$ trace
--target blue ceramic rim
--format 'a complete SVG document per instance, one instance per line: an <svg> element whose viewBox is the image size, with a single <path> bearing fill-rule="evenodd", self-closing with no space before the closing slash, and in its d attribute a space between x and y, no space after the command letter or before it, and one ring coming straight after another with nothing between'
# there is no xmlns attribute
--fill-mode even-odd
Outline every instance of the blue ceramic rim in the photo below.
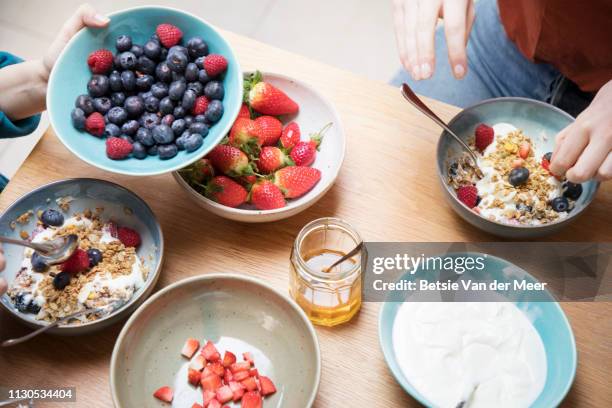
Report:
<svg viewBox="0 0 612 408"><path fill-rule="evenodd" d="M570 120L570 122L576 121L572 116L555 106L542 101L521 97L499 97L484 100L463 109L458 113L448 122L448 126L452 129L452 125L466 112L483 105L499 102L520 102L542 106L558 113ZM592 202L601 183L595 180L595 185L593 193L588 201L586 201L582 207L575 211L570 212L568 217L552 223L536 225L517 225L491 220L475 213L481 219L489 223L498 225L502 227L514 229L535 229L546 228L556 224L561 224L575 218L585 210ZM444 174L440 173L437 166L436 170L438 173L439 179L444 189L452 199L460 206L465 206L450 189L445 179ZM450 137L445 130L439 135L436 151L436 160L438 165L443 155L441 142L443 137Z"/></svg>
<svg viewBox="0 0 612 408"><path fill-rule="evenodd" d="M112 400L115 407L121 407L115 392L116 382L115 373L119 350L120 346L132 325L146 308L167 293L180 287L185 286L197 281L215 280L221 280L225 279L236 280L260 286L274 293L286 302L300 317L305 324L315 347L316 370L315 375L315 385L311 392L308 404L308 407L312 406L316 398L320 385L322 365L321 362L321 354L319 340L313 324L298 304L290 297L262 280L250 275L235 273L209 273L188 277L172 283L153 294L134 311L123 326L115 342L111 357L109 373Z"/></svg>
<svg viewBox="0 0 612 408"><path fill-rule="evenodd" d="M94 167L113 173L134 176L151 176L169 173L176 171L193 163L205 156L209 152L204 150L202 154L195 155L191 158L173 167L157 171L144 172L140 171L122 170L115 169L100 163L95 163L83 157L68 143L64 139L61 134L54 129L58 129L53 119L54 115L49 113L48 117L55 134L65 147L74 155L81 160ZM243 82L242 70L234 49L217 28L212 24L200 17L182 10L176 8L164 6L150 6L144 5L120 10L107 14L108 19L126 12L155 9L164 10L168 10L194 18L211 28L221 39L226 44L239 76L238 80L241 87ZM237 104L233 112L224 112L232 118L223 129L220 129L217 138L213 140L211 149L218 144L224 138L231 128L240 110L241 104ZM76 33L65 46L55 62L56 67L64 58L66 53L70 47L88 28L83 28ZM52 111L51 107L50 98L51 92L47 92L46 99L47 110ZM56 70L52 69L48 80L48 84L53 84Z"/></svg>
<svg viewBox="0 0 612 408"><path fill-rule="evenodd" d="M107 185L113 188L123 191L138 201L150 212L160 238L159 247L159 260L155 269L151 275L147 279L138 296L134 296L122 306L106 316L102 317L98 319L77 325L59 325L55 329L73 330L76 328L84 327L97 324L110 318L122 312L128 308L139 299L145 293L147 289L156 284L160 274L164 259L164 252L165 248L163 232L160 224L155 214L149 205L145 201L132 191L120 185L106 180L91 178L68 178L51 182L40 186L22 195L11 203L0 215L0 220L15 207L19 205L22 201L31 195L57 185L73 182L88 181ZM45 328L49 323L44 323L36 321L25 320L20 313L13 308L6 305L0 301L0 305L20 320L28 323L37 325Z"/></svg>
<svg viewBox="0 0 612 408"><path fill-rule="evenodd" d="M384 301L379 311L378 330L379 346L383 353L388 368L391 372L396 381L402 388L407 393L413 398L425 406L431 406L431 403L424 398L410 383L406 378L406 383L413 387L413 391L404 386L402 379L404 378L403 373L395 371L388 362L392 359L390 354L394 352L385 347L382 328L385 311L388 303L404 303L402 302L388 302ZM568 319L565 313L553 295L548 289L545 289L546 293L550 296L552 300L546 303L554 303L555 307L560 313L564 325L569 334L571 341L571 348L572 352L571 356L572 366L571 375L565 387L554 402L554 406L558 406L565 398L574 383L577 369L577 349L574 334ZM502 258L487 254L487 257L496 261L512 265L536 282L541 282L527 271ZM480 254L473 252L466 252L464 253L451 253L446 255L463 255L472 256Z"/></svg>

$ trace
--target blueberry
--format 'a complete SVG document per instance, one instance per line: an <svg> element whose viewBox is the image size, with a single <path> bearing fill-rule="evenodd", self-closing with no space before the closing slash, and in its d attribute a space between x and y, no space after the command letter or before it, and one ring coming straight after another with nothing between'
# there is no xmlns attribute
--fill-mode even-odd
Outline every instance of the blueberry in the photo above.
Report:
<svg viewBox="0 0 612 408"><path fill-rule="evenodd" d="M449 175L452 176L456 176L458 168L458 163L456 162L454 162L449 166L448 171Z"/></svg>
<svg viewBox="0 0 612 408"><path fill-rule="evenodd" d="M70 283L71 277L70 273L66 272L61 272L55 276L53 280L53 286L58 290L62 290Z"/></svg>
<svg viewBox="0 0 612 408"><path fill-rule="evenodd" d="M89 248L91 249L87 250L87 254L89 259L89 267L91 268L95 266L101 261L103 257L101 251L95 248Z"/></svg>
<svg viewBox="0 0 612 408"><path fill-rule="evenodd" d="M160 43L152 40L148 40L144 45L144 55L145 55L149 58L156 61L160 59L159 58L161 53L161 48Z"/></svg>
<svg viewBox="0 0 612 408"><path fill-rule="evenodd" d="M110 122L120 126L121 125L128 119L128 113L125 108L119 107L114 107L109 110L108 115L108 119ZM126 106L128 105L128 101L131 99L127 97L126 102Z"/></svg>
<svg viewBox="0 0 612 408"><path fill-rule="evenodd" d="M194 119L195 122L206 123L208 122L204 114L199 114L195 116Z"/></svg>
<svg viewBox="0 0 612 408"><path fill-rule="evenodd" d="M178 147L174 144L169 144L165 145L160 145L158 148L158 154L160 158L160 159L165 160L170 159L176 156L178 152Z"/></svg>
<svg viewBox="0 0 612 408"><path fill-rule="evenodd" d="M181 106L186 110L191 110L195 104L196 96L197 98L196 93L192 90L187 89L189 90L185 90L181 103Z"/></svg>
<svg viewBox="0 0 612 408"><path fill-rule="evenodd" d="M187 113L185 109L181 106L176 106L174 109L173 114L175 117L176 118L183 118L186 114Z"/></svg>
<svg viewBox="0 0 612 408"><path fill-rule="evenodd" d="M205 59L203 55L202 57L200 57L196 58L194 62L199 69L203 69L204 65L203 67L204 59Z"/></svg>
<svg viewBox="0 0 612 408"><path fill-rule="evenodd" d="M136 82L136 86L139 91L149 91L155 80L151 75L146 74L138 77L137 76Z"/></svg>
<svg viewBox="0 0 612 408"><path fill-rule="evenodd" d="M127 141L131 144L135 143L134 142L134 140L131 136L127 135L121 135L120 138Z"/></svg>
<svg viewBox="0 0 612 408"><path fill-rule="evenodd" d="M190 124L193 124L194 120L193 116L189 115L186 115L184 118L186 126L188 127L192 125Z"/></svg>
<svg viewBox="0 0 612 408"><path fill-rule="evenodd" d="M120 52L122 52L129 51L132 47L132 40L130 36L126 35L121 35L117 37L115 45L116 45L116 49Z"/></svg>
<svg viewBox="0 0 612 408"><path fill-rule="evenodd" d="M171 126L174 121L174 117L172 114L168 114L164 116L163 116L161 120L161 124L169 126Z"/></svg>
<svg viewBox="0 0 612 408"><path fill-rule="evenodd" d="M207 125L203 123L199 122L194 122L193 124L189 126L189 131L192 133L196 133L202 135L200 136L205 136L207 135L209 130Z"/></svg>
<svg viewBox="0 0 612 408"><path fill-rule="evenodd" d="M159 99L153 96L148 96L144 101L144 106L147 111L155 113L159 110Z"/></svg>
<svg viewBox="0 0 612 408"><path fill-rule="evenodd" d="M93 75L88 82L87 87L88 93L93 97L97 97L104 96L109 90L110 86L108 77L104 75Z"/></svg>
<svg viewBox="0 0 612 408"><path fill-rule="evenodd" d="M153 156L158 155L158 147L157 145L153 145L147 149L147 153L149 156Z"/></svg>
<svg viewBox="0 0 612 408"><path fill-rule="evenodd" d="M173 142L175 137L173 131L169 126L165 125L159 125L153 128L152 133L154 139L156 143L161 144L168 144Z"/></svg>
<svg viewBox="0 0 612 408"><path fill-rule="evenodd" d="M151 130L145 127L140 127L137 131L135 137L136 141L147 147L153 146L155 144L155 140L153 138Z"/></svg>
<svg viewBox="0 0 612 408"><path fill-rule="evenodd" d="M131 91L135 90L136 86L136 78L134 72L130 71L122 71L121 76L122 86L125 91Z"/></svg>
<svg viewBox="0 0 612 408"><path fill-rule="evenodd" d="M119 59L121 68L125 70L130 70L136 68L137 58L131 51L121 52Z"/></svg>
<svg viewBox="0 0 612 408"><path fill-rule="evenodd" d="M202 83L195 81L196 82L191 82L187 84L187 88L188 90L192 90L197 94L195 95L199 96L203 94L204 85L203 87Z"/></svg>
<svg viewBox="0 0 612 408"><path fill-rule="evenodd" d="M184 76L182 73L172 72L172 82L177 81L181 81L186 83L186 81Z"/></svg>
<svg viewBox="0 0 612 408"><path fill-rule="evenodd" d="M27 309L28 303L25 299L25 295L22 293L18 295L17 295L15 299L15 305L18 311L24 313L26 313L28 308Z"/></svg>
<svg viewBox="0 0 612 408"><path fill-rule="evenodd" d="M75 102L75 107L81 109L84 113L87 116L94 112L93 101L91 97L88 95L84 94L78 96Z"/></svg>
<svg viewBox="0 0 612 408"><path fill-rule="evenodd" d="M196 81L198 77L199 71L199 70L196 64L192 62L187 64L184 74L186 81L191 82Z"/></svg>
<svg viewBox="0 0 612 408"><path fill-rule="evenodd" d="M210 123L214 123L218 121L222 116L224 111L223 104L218 100L212 100L209 104L205 113L205 117Z"/></svg>
<svg viewBox="0 0 612 408"><path fill-rule="evenodd" d="M72 123L75 128L79 130L84 130L85 128L85 124L86 118L84 113L82 109L78 108L74 108L71 113L71 117Z"/></svg>
<svg viewBox="0 0 612 408"><path fill-rule="evenodd" d="M186 83L183 81L178 80L180 81L175 81L170 84L169 89L169 96L172 100L177 101L181 100L186 89Z"/></svg>
<svg viewBox="0 0 612 408"><path fill-rule="evenodd" d="M188 51L190 57L194 59L200 57L208 55L208 46L206 42L200 37L194 37L187 41L186 47Z"/></svg>
<svg viewBox="0 0 612 408"><path fill-rule="evenodd" d="M144 50L142 46L136 44L131 47L130 52L131 52L137 57L139 57L143 55L144 54Z"/></svg>
<svg viewBox="0 0 612 408"><path fill-rule="evenodd" d="M63 214L56 210L52 209L47 209L41 213L40 219L45 226L53 226L58 227L64 224L64 218Z"/></svg>
<svg viewBox="0 0 612 408"><path fill-rule="evenodd" d="M581 184L573 183L568 181L563 184L563 196L570 199L575 200L576 200L581 196L583 189L582 185Z"/></svg>
<svg viewBox="0 0 612 408"><path fill-rule="evenodd" d="M32 269L37 272L44 272L48 267L48 265L43 259L38 252L33 252L31 259Z"/></svg>
<svg viewBox="0 0 612 408"><path fill-rule="evenodd" d="M185 145L184 143L187 138L190 134L189 130L185 130L175 141L175 145L176 145L178 150L180 151L185 150Z"/></svg>
<svg viewBox="0 0 612 408"><path fill-rule="evenodd" d="M160 44L160 42L159 38L155 32L154 34L152 34L149 40L150 41L152 41L158 44Z"/></svg>
<svg viewBox="0 0 612 408"><path fill-rule="evenodd" d="M165 61L167 57L168 53L168 49L163 47L161 49L159 60L161 61Z"/></svg>
<svg viewBox="0 0 612 408"><path fill-rule="evenodd" d="M546 152L548 153L544 154L543 158L546 159L549 163L551 160L552 156L552 152Z"/></svg>
<svg viewBox="0 0 612 408"><path fill-rule="evenodd" d="M210 80L210 78L206 72L205 69L201 69L199 72L198 77L198 81L203 84L207 84Z"/></svg>
<svg viewBox="0 0 612 408"><path fill-rule="evenodd" d="M118 92L122 90L122 85L121 74L117 71L113 71L109 76L109 84L111 91L116 92Z"/></svg>
<svg viewBox="0 0 612 408"><path fill-rule="evenodd" d="M139 96L131 96L126 99L124 105L126 111L129 116L134 118L139 116L143 113L145 109L145 105L143 99Z"/></svg>
<svg viewBox="0 0 612 408"><path fill-rule="evenodd" d="M176 45L171 47L168 50L168 55L178 53L184 55L187 59L189 56L188 51L186 47L180 45Z"/></svg>
<svg viewBox="0 0 612 408"><path fill-rule="evenodd" d="M121 135L121 128L115 124L113 123L109 123L105 125L104 136L107 137L117 137Z"/></svg>
<svg viewBox="0 0 612 408"><path fill-rule="evenodd" d="M224 96L224 89L222 83L218 81L210 81L205 85L204 90L204 95L210 100L222 100Z"/></svg>
<svg viewBox="0 0 612 408"><path fill-rule="evenodd" d="M148 113L148 112L143 114L139 120L139 123L146 128L151 130L160 123L160 119L158 115L153 113Z"/></svg>
<svg viewBox="0 0 612 408"><path fill-rule="evenodd" d="M517 203L516 206L515 206L517 210L524 213L528 213L532 212L533 208L531 205L527 205L523 203Z"/></svg>
<svg viewBox="0 0 612 408"><path fill-rule="evenodd" d="M203 138L201 134L197 133L192 133L186 137L183 143L186 151L188 152L192 152L196 150L202 146L203 142Z"/></svg>
<svg viewBox="0 0 612 408"><path fill-rule="evenodd" d="M158 64L155 71L155 75L158 80L164 82L168 83L171 82L172 78L172 72L165 61L163 61Z"/></svg>
<svg viewBox="0 0 612 408"><path fill-rule="evenodd" d="M112 106L123 106L126 98L125 94L122 92L115 92L111 94L111 100Z"/></svg>
<svg viewBox="0 0 612 408"><path fill-rule="evenodd" d="M157 82L152 85L150 92L151 91L152 95L156 97L160 100L168 95L168 85L162 82Z"/></svg>
<svg viewBox="0 0 612 408"><path fill-rule="evenodd" d="M131 136L135 135L138 130L140 126L137 120L129 120L123 124L121 128L121 132L127 135Z"/></svg>
<svg viewBox="0 0 612 408"><path fill-rule="evenodd" d="M138 95L139 96L143 99L143 101L147 98L154 95L149 91L145 91L147 92L139 92Z"/></svg>
<svg viewBox="0 0 612 408"><path fill-rule="evenodd" d="M159 108L161 113L164 114L169 114L173 113L174 109L174 104L172 100L168 97L164 97L160 102Z"/></svg>
<svg viewBox="0 0 612 408"><path fill-rule="evenodd" d="M113 65L115 69L121 69L120 58L120 53L116 53L113 59Z"/></svg>
<svg viewBox="0 0 612 408"><path fill-rule="evenodd" d="M155 74L156 63L152 60L149 58L145 56L140 56L137 61L136 68L139 72L146 74L153 75Z"/></svg>
<svg viewBox="0 0 612 408"><path fill-rule="evenodd" d="M133 143L133 145L132 156L137 159L141 160L146 158L147 156L147 148L141 143L137 141Z"/></svg>
<svg viewBox="0 0 612 408"><path fill-rule="evenodd" d="M186 128L186 124L184 119L177 119L175 120L174 120L171 126L172 129L174 133L177 137L182 134L185 130Z"/></svg>
<svg viewBox="0 0 612 408"><path fill-rule="evenodd" d="M551 206L554 211L559 212L564 212L568 211L569 207L569 203L566 197L555 197L551 202Z"/></svg>
<svg viewBox="0 0 612 408"><path fill-rule="evenodd" d="M188 59L187 55L177 51L173 52L169 52L166 61L170 69L175 72L179 73L183 73L188 63Z"/></svg>
<svg viewBox="0 0 612 408"><path fill-rule="evenodd" d="M510 172L508 180L510 184L516 187L517 186L524 184L528 180L529 176L529 171L527 168L523 167L517 167L519 168L515 168Z"/></svg>
<svg viewBox="0 0 612 408"><path fill-rule="evenodd" d="M110 99L111 98L105 97L94 98L93 103L94 107L96 111L104 115L105 114L109 111L112 106L112 103Z"/></svg>

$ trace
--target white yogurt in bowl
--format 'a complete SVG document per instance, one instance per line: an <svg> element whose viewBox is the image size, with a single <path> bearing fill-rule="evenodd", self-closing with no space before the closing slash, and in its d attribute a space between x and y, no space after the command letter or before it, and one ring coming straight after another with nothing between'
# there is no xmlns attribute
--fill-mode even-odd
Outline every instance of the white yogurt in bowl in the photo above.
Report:
<svg viewBox="0 0 612 408"><path fill-rule="evenodd" d="M471 393L469 408L517 408L530 406L538 397L545 385L547 372L547 361L543 343L536 330L525 314L511 302L405 302L398 309L392 332L393 347L399 367L406 378L423 397L436 407L454 407Z"/></svg>

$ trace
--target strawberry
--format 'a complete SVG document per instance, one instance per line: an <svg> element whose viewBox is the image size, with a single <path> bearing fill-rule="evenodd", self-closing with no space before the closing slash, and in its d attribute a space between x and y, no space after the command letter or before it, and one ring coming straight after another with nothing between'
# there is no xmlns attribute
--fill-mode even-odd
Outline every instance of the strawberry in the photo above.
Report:
<svg viewBox="0 0 612 408"><path fill-rule="evenodd" d="M122 242L124 246L129 247L138 247L141 243L141 238L138 232L130 228L124 227L119 227L117 231L118 239Z"/></svg>
<svg viewBox="0 0 612 408"><path fill-rule="evenodd" d="M319 147L324 134L333 124L329 123L316 133L311 134L309 141L302 141L297 143L291 150L290 156L297 166L308 166L312 164L316 157L316 153Z"/></svg>
<svg viewBox="0 0 612 408"><path fill-rule="evenodd" d="M281 191L277 186L268 180L261 181L253 186L251 192L251 201L259 210L269 210L284 207L286 204L285 200ZM247 369L251 366L247 363L243 363L249 366ZM235 363L232 367L238 364L242 363ZM234 369L232 368L232 372L234 373Z"/></svg>
<svg viewBox="0 0 612 408"><path fill-rule="evenodd" d="M105 129L105 121L103 115L98 112L93 112L86 118L85 125L85 130L89 133L95 136L101 137L104 133Z"/></svg>
<svg viewBox="0 0 612 408"><path fill-rule="evenodd" d="M201 371L203 370L206 364L205 356L201 355L197 355L189 364L189 368L196 370Z"/></svg>
<svg viewBox="0 0 612 408"><path fill-rule="evenodd" d="M195 352L199 349L200 345L198 340L193 338L188 338L185 343L182 349L181 354L185 357L189 359L195 354Z"/></svg>
<svg viewBox="0 0 612 408"><path fill-rule="evenodd" d="M163 386L156 390L153 395L156 398L164 402L170 403L173 399L173 389L167 386Z"/></svg>
<svg viewBox="0 0 612 408"><path fill-rule="evenodd" d="M296 144L300 142L300 138L301 134L299 126L296 122L290 122L283 130L280 139L280 146L288 150L292 149Z"/></svg>
<svg viewBox="0 0 612 408"><path fill-rule="evenodd" d="M210 341L208 341L202 349L201 354L205 357L207 361L212 362L216 361L220 359L220 354L217 350L214 344Z"/></svg>
<svg viewBox="0 0 612 408"><path fill-rule="evenodd" d="M201 384L203 390L214 391L215 391L222 386L222 381L221 377L218 376L213 374L214 375L210 375L206 376L202 375Z"/></svg>
<svg viewBox="0 0 612 408"><path fill-rule="evenodd" d="M119 160L124 159L129 156L133 149L133 146L128 141L118 137L111 137L106 140L106 153L109 158L115 160Z"/></svg>
<svg viewBox="0 0 612 408"><path fill-rule="evenodd" d="M478 192L476 187L472 185L467 186L461 186L456 190L457 197L460 201L470 208L472 208L476 206L478 202Z"/></svg>
<svg viewBox="0 0 612 408"><path fill-rule="evenodd" d="M210 54L205 57L203 64L204 68L206 72L210 78L215 78L227 70L228 63L225 57L221 55L217 54Z"/></svg>
<svg viewBox="0 0 612 408"><path fill-rule="evenodd" d="M196 99L191 111L193 115L195 115L204 114L208 108L209 102L208 98L205 96L198 96Z"/></svg>
<svg viewBox="0 0 612 408"><path fill-rule="evenodd" d="M244 352L243 355L243 360L247 362L252 366L254 365L254 359L252 355L252 353L248 352Z"/></svg>
<svg viewBox="0 0 612 408"><path fill-rule="evenodd" d="M112 52L107 49L99 49L89 54L87 59L87 63L92 73L97 74L104 74L108 73L112 69L114 57Z"/></svg>
<svg viewBox="0 0 612 408"><path fill-rule="evenodd" d="M224 371L223 379L225 383L230 383L232 380L233 382L233 375L229 369L227 367Z"/></svg>
<svg viewBox="0 0 612 408"><path fill-rule="evenodd" d="M274 184L280 188L286 198L296 198L303 195L312 189L321 178L321 172L317 168L298 166L293 166L289 167L286 167L275 172L274 177Z"/></svg>
<svg viewBox="0 0 612 408"><path fill-rule="evenodd" d="M492 143L494 139L494 132L493 128L485 124L479 124L475 131L475 145L478 150L482 153L486 148L486 147Z"/></svg>
<svg viewBox="0 0 612 408"><path fill-rule="evenodd" d="M217 145L207 156L215 168L219 169L223 173L230 176L237 176L253 174L253 169L246 154L236 147L227 145Z"/></svg>
<svg viewBox="0 0 612 408"><path fill-rule="evenodd" d="M259 379L260 383L261 393L264 396L272 394L276 392L276 388L273 382L268 377L264 376L260 376Z"/></svg>
<svg viewBox="0 0 612 408"><path fill-rule="evenodd" d="M210 371L219 376L222 377L224 376L224 370L225 372L223 365L222 365L220 360L218 360L213 363L209 364L208 368L209 366Z"/></svg>
<svg viewBox="0 0 612 408"><path fill-rule="evenodd" d="M233 398L233 393L231 389L228 385L225 385L216 390L216 399L221 403L225 403L232 400Z"/></svg>
<svg viewBox="0 0 612 408"><path fill-rule="evenodd" d="M271 146L276 145L282 133L282 123L276 117L270 116L261 116L257 118L256 117L255 122L259 123L264 140L262 144L264 146Z"/></svg>
<svg viewBox="0 0 612 408"><path fill-rule="evenodd" d="M269 174L281 168L281 167L294 165L293 161L280 149L277 147L270 146L266 146L262 148L259 158L257 162L257 167L260 172L265 174Z"/></svg>
<svg viewBox="0 0 612 408"><path fill-rule="evenodd" d="M60 268L62 272L66 272L71 274L75 274L87 270L89 267L89 257L86 251L79 248L77 248L67 260L60 264Z"/></svg>
<svg viewBox="0 0 612 408"><path fill-rule="evenodd" d="M182 31L177 27L171 24L164 23L157 26L156 33L161 43L164 47L169 48L173 46L178 44L181 40L183 35Z"/></svg>
<svg viewBox="0 0 612 408"><path fill-rule="evenodd" d="M225 368L229 367L234 363L236 362L236 357L233 353L229 351L225 351L225 352L222 363Z"/></svg>
<svg viewBox="0 0 612 408"><path fill-rule="evenodd" d="M249 374L251 377L255 377L258 378L259 376L258 370L255 368L249 370Z"/></svg>
<svg viewBox="0 0 612 408"><path fill-rule="evenodd" d="M522 159L526 159L529 155L531 148L530 142L524 141L519 145L519 155Z"/></svg>
<svg viewBox="0 0 612 408"><path fill-rule="evenodd" d="M250 364L247 362L240 362L232 364L231 363L230 369L233 374L235 374L242 371L248 371L250 368Z"/></svg>
<svg viewBox="0 0 612 408"><path fill-rule="evenodd" d="M245 101L247 101L253 110L265 115L271 115L275 116L298 113L299 108L298 104L281 90L269 83L264 82L260 71L250 75L245 78Z"/></svg>
<svg viewBox="0 0 612 408"><path fill-rule="evenodd" d="M265 140L265 138L261 124L253 120L243 118L239 118L234 123L230 131L229 140L229 144L242 149L248 153L256 153L263 144Z"/></svg>
<svg viewBox="0 0 612 408"><path fill-rule="evenodd" d="M251 114L248 105L244 104L243 102L239 111L237 118L244 118L249 119L251 118Z"/></svg>
<svg viewBox="0 0 612 408"><path fill-rule="evenodd" d="M252 377L248 377L246 378L240 382L242 386L244 386L245 387L247 391L253 391L258 389L258 386L256 380Z"/></svg>
<svg viewBox="0 0 612 408"><path fill-rule="evenodd" d="M247 176L242 176L238 179L239 183L245 187L249 192L252 186L257 180L257 176L253 175L245 175Z"/></svg>
<svg viewBox="0 0 612 408"><path fill-rule="evenodd" d="M197 403L195 403L190 407L193 408L203 408L203 406Z"/></svg>
<svg viewBox="0 0 612 408"><path fill-rule="evenodd" d="M248 193L246 189L235 181L228 177L224 176L217 176L208 183L206 187L206 196L223 205L234 208L240 206L246 201Z"/></svg>
<svg viewBox="0 0 612 408"><path fill-rule="evenodd" d="M240 382L250 377L250 376L248 371L239 371L233 374L233 380L237 382Z"/></svg>
<svg viewBox="0 0 612 408"><path fill-rule="evenodd" d="M262 399L260 393L256 391L249 391L251 392L246 392L243 396L241 402L241 408L261 408L262 406Z"/></svg>
<svg viewBox="0 0 612 408"><path fill-rule="evenodd" d="M200 371L190 368L188 370L188 382L194 386L198 386L201 380L201 376L202 374Z"/></svg>
<svg viewBox="0 0 612 408"><path fill-rule="evenodd" d="M245 392L244 386L243 385L239 383L234 381L229 381L228 384L233 394L233 401L235 402L241 399Z"/></svg>
<svg viewBox="0 0 612 408"><path fill-rule="evenodd" d="M203 184L210 180L214 175L214 168L210 160L206 158L202 158L196 162L192 165L180 170L181 175L184 175L184 178L189 181L192 181L198 184Z"/></svg>
<svg viewBox="0 0 612 408"><path fill-rule="evenodd" d="M207 408L222 408L221 403L215 398L210 401Z"/></svg>
<svg viewBox="0 0 612 408"><path fill-rule="evenodd" d="M545 170L549 170L550 162L552 156L552 152L547 152L549 153L544 154L541 160L541 164L542 166Z"/></svg>
<svg viewBox="0 0 612 408"><path fill-rule="evenodd" d="M204 390L203 393L203 405L204 407L208 407L211 401L216 399L216 392L213 390Z"/></svg>

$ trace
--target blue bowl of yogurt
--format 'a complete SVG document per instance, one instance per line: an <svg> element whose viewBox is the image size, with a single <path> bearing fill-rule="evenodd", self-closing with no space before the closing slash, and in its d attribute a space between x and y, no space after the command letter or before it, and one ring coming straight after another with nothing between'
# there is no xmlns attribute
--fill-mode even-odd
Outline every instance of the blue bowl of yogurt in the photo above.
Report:
<svg viewBox="0 0 612 408"><path fill-rule="evenodd" d="M455 406L463 399L471 396L469 407L511 406L554 407L561 403L573 383L577 365L576 345L571 327L562 309L547 290L535 302L518 299L502 302L419 302L409 295L402 303L395 297L382 305L379 317L379 340L386 361L393 375L406 392L426 406ZM511 268L529 283L539 282L525 271L502 259L488 255L487 274L501 282L509 282L515 277L507 273Z"/></svg>

